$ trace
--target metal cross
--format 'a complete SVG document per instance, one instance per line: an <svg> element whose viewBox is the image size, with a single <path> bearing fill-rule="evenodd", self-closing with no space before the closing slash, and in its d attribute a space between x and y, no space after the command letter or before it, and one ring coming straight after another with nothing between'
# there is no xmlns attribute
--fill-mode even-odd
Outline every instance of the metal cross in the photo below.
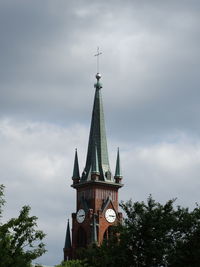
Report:
<svg viewBox="0 0 200 267"><path fill-rule="evenodd" d="M93 55L97 57L97 74L99 71L99 56L103 53L99 51L99 47L97 47L97 54Z"/></svg>

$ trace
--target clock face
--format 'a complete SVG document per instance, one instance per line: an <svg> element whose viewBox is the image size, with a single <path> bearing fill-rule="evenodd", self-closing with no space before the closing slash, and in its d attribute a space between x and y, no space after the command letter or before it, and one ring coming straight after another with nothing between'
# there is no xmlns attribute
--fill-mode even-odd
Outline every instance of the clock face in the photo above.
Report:
<svg viewBox="0 0 200 267"><path fill-rule="evenodd" d="M84 221L85 217L85 211L83 209L79 209L76 215L76 220L77 218L78 223L82 223Z"/></svg>
<svg viewBox="0 0 200 267"><path fill-rule="evenodd" d="M113 223L114 222L116 218L116 214L114 210L112 209L107 209L105 213L105 217L106 219L109 223Z"/></svg>

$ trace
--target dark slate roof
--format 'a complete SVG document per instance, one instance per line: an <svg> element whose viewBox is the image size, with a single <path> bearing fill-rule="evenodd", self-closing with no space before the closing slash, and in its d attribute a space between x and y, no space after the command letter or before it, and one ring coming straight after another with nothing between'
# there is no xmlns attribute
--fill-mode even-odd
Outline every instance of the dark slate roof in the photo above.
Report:
<svg viewBox="0 0 200 267"><path fill-rule="evenodd" d="M67 249L71 248L72 247L71 244L71 239L70 230L69 221L68 219L67 229L66 233L65 244L64 248Z"/></svg>

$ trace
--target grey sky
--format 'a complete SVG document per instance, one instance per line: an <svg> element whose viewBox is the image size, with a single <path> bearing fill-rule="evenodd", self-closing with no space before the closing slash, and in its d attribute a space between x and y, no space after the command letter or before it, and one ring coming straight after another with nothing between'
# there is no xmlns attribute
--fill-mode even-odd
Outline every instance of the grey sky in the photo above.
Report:
<svg viewBox="0 0 200 267"><path fill-rule="evenodd" d="M61 261L66 219L74 209L75 192L70 188L74 151L78 147L81 171L84 167L93 99L96 68L96 60L94 56L98 45L103 53L100 59L100 71L102 75L102 88L111 165L113 170L116 156L116 147L120 146L125 185L120 194L122 200L131 198L144 200L151 192L159 202L178 196L179 203L190 206L199 201L200 132L199 119L200 107L199 103L200 65L200 5L199 1L170 0L166 1L113 1L82 1L46 0L40 1L0 0L0 166L1 182L6 185L7 205L5 217L15 216L22 205L31 204L34 214L39 217L39 224L47 233L48 252L40 261L45 264L55 264Z"/></svg>

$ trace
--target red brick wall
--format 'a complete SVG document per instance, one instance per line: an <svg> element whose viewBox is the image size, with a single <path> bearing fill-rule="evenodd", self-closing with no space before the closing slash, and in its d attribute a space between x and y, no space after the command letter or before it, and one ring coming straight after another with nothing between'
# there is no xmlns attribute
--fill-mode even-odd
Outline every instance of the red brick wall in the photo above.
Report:
<svg viewBox="0 0 200 267"><path fill-rule="evenodd" d="M116 224L122 221L122 214L118 212L118 187L108 185L98 184L85 184L85 186L76 188L77 190L77 208L76 212L81 208L84 209L81 203L81 197L83 196L84 199L86 199L89 205L89 209L83 222L84 223L78 223L76 219L76 213L72 214L72 242L73 258L76 258L75 252L78 246L77 240L78 238L78 233L79 227L82 227L86 234L87 245L91 243L92 239L92 231L93 213L97 214L96 220L99 225L97 228L98 244L101 244L103 240L104 234L108 227ZM114 223L109 223L105 218L105 212L108 208L112 208L116 211L117 217ZM102 212L103 203L107 200L108 196L111 196L112 204L110 202L107 208Z"/></svg>

